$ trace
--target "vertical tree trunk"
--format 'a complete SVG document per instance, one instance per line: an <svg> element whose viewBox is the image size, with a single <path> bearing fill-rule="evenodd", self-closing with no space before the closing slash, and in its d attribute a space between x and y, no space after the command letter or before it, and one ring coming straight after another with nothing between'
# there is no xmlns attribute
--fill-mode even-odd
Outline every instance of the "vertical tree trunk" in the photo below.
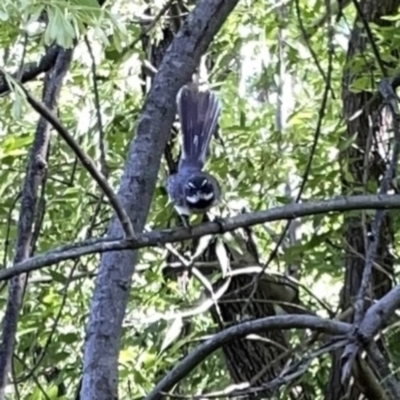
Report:
<svg viewBox="0 0 400 400"><path fill-rule="evenodd" d="M377 64L372 54L370 43L363 26L362 20L359 15L356 20L351 34L347 56L347 64L344 70L342 88L343 112L347 127L346 132L347 138L355 137L354 145L343 151L341 155L343 162L343 173L342 177L343 191L345 195L375 192L367 189L367 182L369 187L379 187L385 165L385 155L382 151L382 146L387 147L387 138L383 138L378 129L371 124L378 111L379 103L372 101L373 94L369 90L356 93L351 91L351 84L360 76L352 73L350 63L358 57L358 62L364 63L363 76L371 77L371 83L374 78L371 72L371 65ZM350 215L345 215L343 244L345 257L345 280L340 305L342 310L348 309L352 304L360 286L365 262L365 244L370 221L361 212L358 216ZM372 279L372 286L369 294L375 298L381 298L391 287L391 281L389 277L393 269L393 257L389 250L393 241L392 222L390 217L386 214L379 236L379 244L375 261L385 272L381 272L374 268ZM397 11L400 0L364 0L360 5L364 19L369 23L373 23L382 26L391 23L380 18L385 15L392 15ZM340 400L347 389L340 386L341 352L336 352L333 356L330 380L326 389L325 400ZM361 398L361 393L367 396L367 388L362 386L362 381L356 380L347 399L357 400ZM358 117L352 118L359 110L364 110Z"/></svg>

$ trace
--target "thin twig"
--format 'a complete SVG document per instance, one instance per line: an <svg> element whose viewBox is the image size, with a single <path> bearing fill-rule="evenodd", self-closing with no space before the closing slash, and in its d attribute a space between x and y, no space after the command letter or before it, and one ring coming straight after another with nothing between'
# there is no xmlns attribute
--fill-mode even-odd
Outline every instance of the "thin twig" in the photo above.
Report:
<svg viewBox="0 0 400 400"><path fill-rule="evenodd" d="M48 121L67 143L89 173L98 184L108 199L116 214L121 224L127 238L134 239L135 235L132 224L126 212L117 196L114 192L104 176L96 167L94 162L82 149L76 141L55 115L44 104L37 100L20 84L18 85L24 92L30 105L44 118Z"/></svg>
<svg viewBox="0 0 400 400"><path fill-rule="evenodd" d="M362 23L369 42L370 42L375 59L379 66L383 78L386 78L388 75L382 59L380 56L379 50L376 44L371 31L369 24L364 15L360 5L357 0L352 0L357 12L357 16L358 16Z"/></svg>
<svg viewBox="0 0 400 400"><path fill-rule="evenodd" d="M156 26L158 22L162 17L164 15L165 15L175 0L168 0L160 10L152 19L151 23L147 26L139 36L123 51L126 52L133 49L143 38L149 34L152 29Z"/></svg>
<svg viewBox="0 0 400 400"><path fill-rule="evenodd" d="M101 112L100 100L99 91L97 83L97 71L95 58L93 52L92 47L86 34L84 38L92 63L91 67L93 84L94 98L96 112L97 118L97 125L99 132L100 161L101 171L105 177L108 177L108 168L106 159L105 144L104 145L105 135Z"/></svg>
<svg viewBox="0 0 400 400"><path fill-rule="evenodd" d="M301 185L295 200L295 203L299 203L306 186L308 180L315 154L321 132L323 119L325 115L326 108L329 96L330 84L332 73L333 52L332 37L333 34L330 17L328 20L328 67L325 86L320 109L319 108L317 126L314 134L314 138L306 168L303 175ZM255 279L255 283L251 293L250 293L249 298L244 307L243 314L252 300L258 288L258 282L264 272L275 258L281 245L284 240L292 222L291 220L288 220L283 231L262 270Z"/></svg>
<svg viewBox="0 0 400 400"><path fill-rule="evenodd" d="M295 4L296 12L300 30L304 40L313 60L328 89L332 89L331 88L330 78L326 76L325 72L324 71L321 66L317 56L314 50L311 45L310 41L310 37L307 33L304 24L301 12L300 6L300 2L299 0L295 0ZM328 16L326 20L330 20L331 16Z"/></svg>

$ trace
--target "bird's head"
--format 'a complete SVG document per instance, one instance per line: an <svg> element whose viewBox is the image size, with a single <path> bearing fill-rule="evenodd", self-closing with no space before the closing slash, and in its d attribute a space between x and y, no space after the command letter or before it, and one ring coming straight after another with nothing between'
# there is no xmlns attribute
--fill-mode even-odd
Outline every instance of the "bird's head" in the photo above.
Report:
<svg viewBox="0 0 400 400"><path fill-rule="evenodd" d="M187 182L185 186L185 195L187 203L191 206L197 209L201 209L210 207L214 203L216 194L216 190L213 183L211 179L203 175L195 175L190 178Z"/></svg>

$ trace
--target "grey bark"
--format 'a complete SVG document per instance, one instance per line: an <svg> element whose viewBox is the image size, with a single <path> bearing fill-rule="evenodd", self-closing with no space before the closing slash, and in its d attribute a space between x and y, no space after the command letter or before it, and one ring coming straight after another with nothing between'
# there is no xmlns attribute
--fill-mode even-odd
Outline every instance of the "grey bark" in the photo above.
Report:
<svg viewBox="0 0 400 400"><path fill-rule="evenodd" d="M211 222L193 226L190 231L184 228L156 230L150 232L138 234L136 240L127 240L116 237L95 238L84 241L55 248L46 253L38 255L8 268L0 270L0 282L22 273L32 271L48 266L53 265L65 260L73 260L88 254L103 253L131 249L141 249L147 247L155 247L161 244L178 242L203 236L225 232L230 232L243 227L257 225L269 222L315 215L356 210L395 209L400 209L400 195L387 195L385 196L354 196L316 202L311 202L299 204L293 204L268 210L239 215L219 221L221 223ZM223 227L222 231L220 223Z"/></svg>
<svg viewBox="0 0 400 400"><path fill-rule="evenodd" d="M131 143L119 191L120 200L132 221L135 231L142 232L147 216L156 182L161 157L166 144L175 115L175 97L180 87L189 81L200 58L227 17L239 0L200 0L186 20L167 52L155 78L137 125L135 138ZM80 398L87 400L104 400L117 399L118 357L122 323L129 294L129 290L137 259L137 251L121 251L102 255L99 272L91 305L84 352L83 378ZM108 230L108 236L115 237L121 236L121 227L115 217Z"/></svg>
<svg viewBox="0 0 400 400"><path fill-rule="evenodd" d="M161 244L180 242L184 240L202 237L207 235L233 231L237 229L273 221L296 218L313 215L326 214L332 212L341 212L354 210L393 209L400 209L400 195L377 196L353 196L317 202L311 202L299 204L293 204L268 210L251 213L240 214L236 216L218 221L221 223L210 222L194 226L189 230L183 228L156 230L151 232L138 234L136 240L128 240L117 237L94 238L85 241L58 247L46 253L32 257L13 266L0 271L0 281L9 279L15 275L40 269L46 266L50 266L65 260L75 259L88 254L112 252L130 249L139 249L147 247L155 247ZM220 223L223 227L222 231Z"/></svg>
<svg viewBox="0 0 400 400"><path fill-rule="evenodd" d="M43 182L46 165L46 159L50 138L50 125L44 118L40 118L37 127L34 140L30 154L23 188L18 226L14 263L18 263L30 257L32 248L38 198L38 191ZM27 274L21 274L13 278L9 283L9 292L3 326L0 350L0 400L4 399L15 344L19 313L22 303L24 290L27 280ZM48 108L55 109L62 82L71 62L72 50L63 50L59 48L57 58L53 68L47 73L43 93L43 100Z"/></svg>

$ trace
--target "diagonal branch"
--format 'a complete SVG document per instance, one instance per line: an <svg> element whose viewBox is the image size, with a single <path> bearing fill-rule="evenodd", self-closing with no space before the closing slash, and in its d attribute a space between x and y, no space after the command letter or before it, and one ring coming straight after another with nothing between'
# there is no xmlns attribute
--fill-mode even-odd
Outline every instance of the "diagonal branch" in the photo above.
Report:
<svg viewBox="0 0 400 400"><path fill-rule="evenodd" d="M360 4L357 0L352 0L357 12L357 16L361 21L366 35L370 44L376 61L379 67L382 77L388 77L387 73L386 68L382 59L380 55L378 47L376 42L374 39L369 23L364 14Z"/></svg>
<svg viewBox="0 0 400 400"><path fill-rule="evenodd" d="M28 163L22 194L16 246L14 260L14 264L29 259L33 242L33 234L35 226L35 217L39 198L38 193L45 177L46 161L50 138L50 126L44 118L40 118L37 127L35 136ZM15 344L19 312L21 307L27 278L25 273L14 278L9 284L9 294L4 318L0 350L0 399L5 399L5 391L10 370L13 351ZM71 62L72 50L64 50L60 49L53 69L47 73L43 92L43 98L48 107L55 109L62 82Z"/></svg>
<svg viewBox="0 0 400 400"><path fill-rule="evenodd" d="M311 329L329 333L335 335L347 335L351 329L351 325L343 322L327 320L319 317L299 315L285 315L262 318L238 324L217 333L210 339L193 350L181 361L159 382L144 400L157 400L163 397L162 392L168 391L177 383L185 377L197 366L215 351L227 343L235 339L239 339L251 333L259 333L274 329Z"/></svg>
<svg viewBox="0 0 400 400"><path fill-rule="evenodd" d="M131 249L139 249L147 247L155 247L168 243L179 242L184 240L198 238L207 235L233 231L237 229L258 224L286 219L292 219L307 216L364 209L400 209L400 195L380 196L365 195L361 196L346 197L317 202L313 202L298 204L292 204L264 211L242 214L215 222L209 222L194 226L189 230L182 227L154 231L138 234L136 240L127 240L117 236L91 239L83 242L65 245L54 249L48 252L18 263L13 266L0 271L0 281L8 279L16 275L49 266L65 260L78 258L84 255Z"/></svg>
<svg viewBox="0 0 400 400"><path fill-rule="evenodd" d="M130 146L124 173L121 182L119 197L129 216L137 233L142 231L147 217L156 183L161 158L167 142L176 111L175 100L178 90L190 80L200 59L227 17L239 0L199 0L183 24L167 51L155 77L136 127L136 134ZM106 253L102 257L90 310L85 344L82 386L80 392L80 398L87 400L108 400L118 397L118 359L123 318L129 295L129 290L137 259L137 252L129 251ZM108 230L108 237L117 237L121 236L119 224L113 219Z"/></svg>
<svg viewBox="0 0 400 400"><path fill-rule="evenodd" d="M135 234L130 220L126 212L121 203L104 176L97 168L94 162L81 148L79 144L71 135L52 111L48 109L45 105L36 99L21 85L19 85L24 92L30 105L36 111L51 124L70 147L86 169L97 183L108 199L122 225L124 231L127 238L134 238Z"/></svg>
<svg viewBox="0 0 400 400"><path fill-rule="evenodd" d="M371 341L388 320L393 313L400 307L400 285L398 285L385 295L368 309L362 322L359 329L359 335L362 339L362 342L367 343Z"/></svg>

